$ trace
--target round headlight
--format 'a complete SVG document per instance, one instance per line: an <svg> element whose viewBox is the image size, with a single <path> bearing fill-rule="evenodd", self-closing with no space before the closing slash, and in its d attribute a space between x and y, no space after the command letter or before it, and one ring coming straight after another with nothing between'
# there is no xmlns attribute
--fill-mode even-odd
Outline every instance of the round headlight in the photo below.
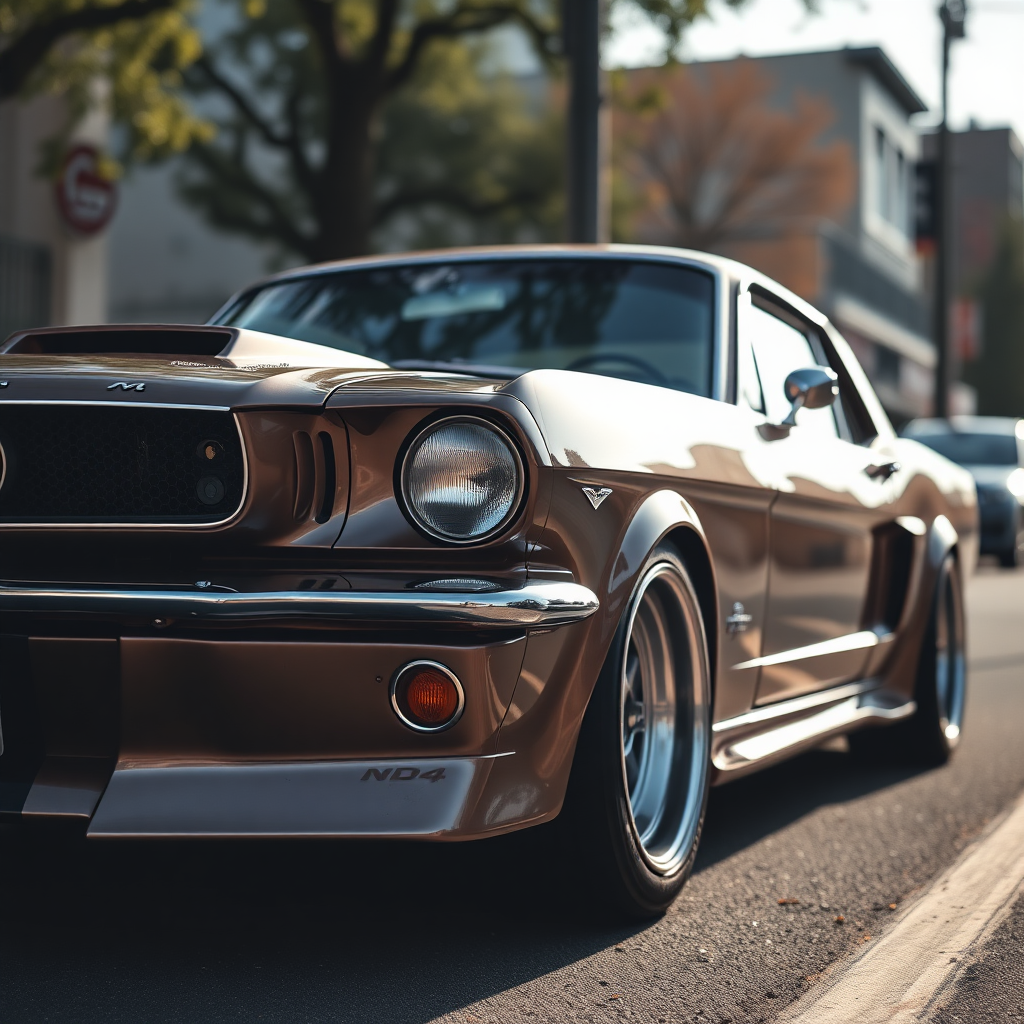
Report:
<svg viewBox="0 0 1024 1024"><path fill-rule="evenodd" d="M434 423L416 437L406 455L402 473L402 484L405 503L412 517L428 534L452 542L478 541L498 531L515 511L523 488L523 471L518 452L502 432L479 419L453 418Z"/></svg>

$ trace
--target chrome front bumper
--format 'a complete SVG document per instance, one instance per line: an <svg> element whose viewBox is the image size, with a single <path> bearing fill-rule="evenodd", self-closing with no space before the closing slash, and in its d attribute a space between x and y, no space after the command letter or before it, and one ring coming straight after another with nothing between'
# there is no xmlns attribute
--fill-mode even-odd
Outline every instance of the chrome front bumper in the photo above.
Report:
<svg viewBox="0 0 1024 1024"><path fill-rule="evenodd" d="M373 591L300 591L247 593L221 590L73 587L6 583L0 586L0 612L89 614L111 616L143 616L152 620L235 621L306 619L382 623L445 623L507 628L544 627L568 624L588 618L600 607L596 594L580 584L564 582L536 582L517 589L466 592L441 590Z"/></svg>

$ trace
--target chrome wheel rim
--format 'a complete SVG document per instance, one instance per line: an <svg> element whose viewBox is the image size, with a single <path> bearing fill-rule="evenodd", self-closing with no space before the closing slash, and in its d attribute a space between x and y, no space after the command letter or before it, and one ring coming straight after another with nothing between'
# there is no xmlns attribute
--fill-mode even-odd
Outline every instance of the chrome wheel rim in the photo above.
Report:
<svg viewBox="0 0 1024 1024"><path fill-rule="evenodd" d="M696 840L703 807L709 744L709 688L706 649L695 600L685 579L673 564L664 562L650 568L637 587L628 622L620 678L620 727L622 772L630 823L640 854L649 867L660 875L671 875L682 867Z"/></svg>
<svg viewBox="0 0 1024 1024"><path fill-rule="evenodd" d="M954 568L947 563L940 580L936 621L936 647L935 672L936 698L940 728L947 741L952 745L958 741L962 724L966 682L966 663L964 647L964 624L962 599Z"/></svg>

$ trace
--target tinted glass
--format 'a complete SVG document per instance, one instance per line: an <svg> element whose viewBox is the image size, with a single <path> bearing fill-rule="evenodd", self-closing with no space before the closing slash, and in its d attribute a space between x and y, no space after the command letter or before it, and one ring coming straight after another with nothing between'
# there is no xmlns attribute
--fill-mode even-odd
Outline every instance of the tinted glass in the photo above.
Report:
<svg viewBox="0 0 1024 1024"><path fill-rule="evenodd" d="M324 274L272 284L243 296L218 322L357 352L396 365L404 361L476 364L519 372L529 368L576 369L659 384L707 396L710 392L713 320L713 281L709 274L679 266L607 259L523 260L408 265Z"/></svg>
<svg viewBox="0 0 1024 1024"><path fill-rule="evenodd" d="M980 466L985 465L1014 466L1018 465L1018 452L1016 438L1011 435L954 433L956 434L926 435L916 437L920 442L959 464Z"/></svg>
<svg viewBox="0 0 1024 1024"><path fill-rule="evenodd" d="M791 411L791 405L784 391L785 378L794 370L817 366L819 362L806 335L785 321L753 305L744 321L754 357L764 399L764 410L770 423L781 423ZM834 437L838 435L835 417L830 407L819 409L800 409L795 420L799 426Z"/></svg>

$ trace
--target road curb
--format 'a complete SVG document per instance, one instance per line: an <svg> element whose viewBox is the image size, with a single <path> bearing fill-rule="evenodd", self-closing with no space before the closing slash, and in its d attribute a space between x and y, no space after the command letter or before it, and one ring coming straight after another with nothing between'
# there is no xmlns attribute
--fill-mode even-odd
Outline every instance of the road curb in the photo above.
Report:
<svg viewBox="0 0 1024 1024"><path fill-rule="evenodd" d="M981 948L1012 908L1024 888L1024 795L964 851L954 864L917 899L908 905L891 930L842 968L824 986L811 990L780 1016L780 1024L904 1024L924 1020L953 985L967 958Z"/></svg>

